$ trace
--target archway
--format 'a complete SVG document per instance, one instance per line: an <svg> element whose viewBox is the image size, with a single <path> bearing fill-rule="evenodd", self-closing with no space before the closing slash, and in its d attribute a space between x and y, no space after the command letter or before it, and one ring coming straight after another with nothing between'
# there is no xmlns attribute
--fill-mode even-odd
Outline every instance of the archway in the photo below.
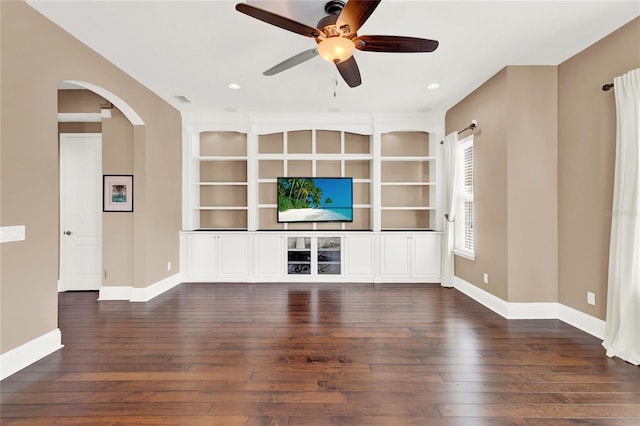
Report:
<svg viewBox="0 0 640 426"><path fill-rule="evenodd" d="M98 173L99 183L92 186L99 197L100 206L96 208L100 219L101 234L105 237L100 239L101 250L98 254L98 272L100 276L100 298L129 299L134 277L134 243L135 239L134 213L111 213L102 211L102 175L132 175L145 173L134 160L134 142L138 139L138 145L145 142L139 138L145 134L138 129L144 129L144 122L132 107L122 99L104 88L87 82L70 80L59 83L59 120L67 122L59 124L59 135L63 135L63 129L78 134L98 134L103 138L101 168ZM68 96L69 91L60 89L76 89L80 95L73 95L83 100L74 102L60 102L61 98L68 99L73 97ZM61 272L65 254L60 247ZM102 286L106 286L112 292L105 297ZM108 108L110 114L99 114ZM69 236L61 235L62 241Z"/></svg>

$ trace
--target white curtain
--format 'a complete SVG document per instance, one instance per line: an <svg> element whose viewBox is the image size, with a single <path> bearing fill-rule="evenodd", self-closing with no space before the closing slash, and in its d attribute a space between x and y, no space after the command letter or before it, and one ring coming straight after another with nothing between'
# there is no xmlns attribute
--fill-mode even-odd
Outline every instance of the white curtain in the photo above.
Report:
<svg viewBox="0 0 640 426"><path fill-rule="evenodd" d="M615 356L635 365L640 365L640 69L636 69L614 79L617 116L616 156L609 263L607 311L605 337L603 343L608 357Z"/></svg>
<svg viewBox="0 0 640 426"><path fill-rule="evenodd" d="M444 221L444 227L442 243L442 287L453 287L454 269L454 257L453 253L454 243L454 230L455 210L458 186L456 169L457 159L457 148L458 136L457 132L453 132L445 137L443 145L444 150L443 161L443 183L444 195L443 199Z"/></svg>

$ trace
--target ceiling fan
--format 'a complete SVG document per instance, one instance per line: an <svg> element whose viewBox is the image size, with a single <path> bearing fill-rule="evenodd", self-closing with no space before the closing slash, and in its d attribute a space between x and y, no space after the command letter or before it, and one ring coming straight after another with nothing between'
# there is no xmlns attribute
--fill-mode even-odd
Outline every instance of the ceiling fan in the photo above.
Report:
<svg viewBox="0 0 640 426"><path fill-rule="evenodd" d="M269 76L274 75L306 61L318 55L327 61L335 63L339 72L347 84L352 88L361 85L360 71L353 55L355 48L362 51L399 53L422 52L432 52L438 47L439 41L412 37L377 35L367 35L359 36L357 32L375 10L381 0L330 0L325 5L325 11L328 15L320 20L315 28L245 3L236 4L236 10L247 15L283 29L308 37L314 38L318 46L295 55L276 65L262 74Z"/></svg>

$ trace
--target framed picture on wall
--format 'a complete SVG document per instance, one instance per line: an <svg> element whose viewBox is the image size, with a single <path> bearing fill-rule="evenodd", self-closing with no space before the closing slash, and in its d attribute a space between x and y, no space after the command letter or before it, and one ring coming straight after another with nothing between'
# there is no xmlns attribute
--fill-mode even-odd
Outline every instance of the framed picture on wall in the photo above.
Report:
<svg viewBox="0 0 640 426"><path fill-rule="evenodd" d="M133 175L103 175L103 212L133 212Z"/></svg>

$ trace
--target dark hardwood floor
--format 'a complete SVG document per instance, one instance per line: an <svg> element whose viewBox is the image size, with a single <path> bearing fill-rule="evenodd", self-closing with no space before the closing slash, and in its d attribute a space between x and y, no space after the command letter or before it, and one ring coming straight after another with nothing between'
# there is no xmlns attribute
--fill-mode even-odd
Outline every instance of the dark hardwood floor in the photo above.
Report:
<svg viewBox="0 0 640 426"><path fill-rule="evenodd" d="M149 302L96 301L96 292L60 293L60 325L64 348L1 382L1 419L3 425L224 425L369 425L373 426L432 425L640 425L640 369L620 360L606 358L599 340L557 320L506 320L460 293L432 285L307 284L183 284Z"/></svg>

